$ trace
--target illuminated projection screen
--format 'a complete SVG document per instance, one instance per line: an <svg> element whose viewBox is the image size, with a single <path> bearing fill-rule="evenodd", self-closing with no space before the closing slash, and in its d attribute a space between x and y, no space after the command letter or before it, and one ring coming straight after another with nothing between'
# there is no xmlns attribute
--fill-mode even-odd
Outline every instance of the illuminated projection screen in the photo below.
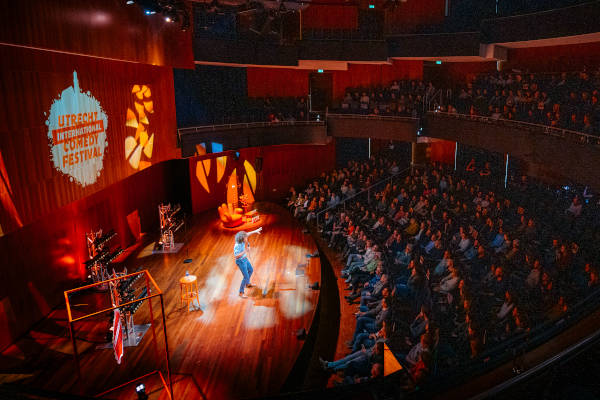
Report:
<svg viewBox="0 0 600 400"><path fill-rule="evenodd" d="M128 176L162 161L176 157L176 127L172 70L169 68L4 46L0 46L1 68L0 83L0 208L0 234L4 234L60 207L91 194Z"/></svg>

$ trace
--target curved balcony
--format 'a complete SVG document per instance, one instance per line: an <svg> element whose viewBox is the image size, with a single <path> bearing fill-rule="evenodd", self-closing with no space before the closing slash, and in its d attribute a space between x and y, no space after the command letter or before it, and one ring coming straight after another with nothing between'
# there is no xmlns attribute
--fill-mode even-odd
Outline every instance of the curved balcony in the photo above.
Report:
<svg viewBox="0 0 600 400"><path fill-rule="evenodd" d="M415 142L417 134L418 118L390 116L379 116L352 114L327 114L327 130L329 135L335 137L372 138L395 140L409 142Z"/></svg>
<svg viewBox="0 0 600 400"><path fill-rule="evenodd" d="M495 152L509 155L522 161L527 174L545 181L558 184L579 183L600 189L600 175L595 173L600 165L600 138L579 132L522 122L484 117L436 112L429 112L420 122L418 118L387 116L376 116L349 114L328 114L325 121L300 121L271 123L265 122L207 126L179 129L178 133L183 157L196 155L196 145L202 144L217 143L217 151L281 144L326 144L333 138L369 138L413 142L417 142L420 135L457 142ZM419 135L418 130L422 125L423 129Z"/></svg>
<svg viewBox="0 0 600 400"><path fill-rule="evenodd" d="M427 113L425 135L436 138L459 142L468 145L516 157L525 163L527 174L547 182L562 184L569 182L584 183L598 189L600 185L600 177L595 172L600 164L600 148L597 137L577 132L521 122L483 117L473 117L465 115L431 112Z"/></svg>
<svg viewBox="0 0 600 400"><path fill-rule="evenodd" d="M190 157L197 154L197 145L204 144L204 149L210 142L213 148L213 152L251 147L265 146L283 144L324 144L328 142L325 121L283 121L281 122L260 122L216 125L182 128L178 129L178 135L183 157ZM217 143L218 151L214 150Z"/></svg>
<svg viewBox="0 0 600 400"><path fill-rule="evenodd" d="M566 7L526 14L484 20L481 22L482 42L487 43L503 43L545 39L587 34L598 32L598 20L600 16L600 2L594 1L587 3Z"/></svg>

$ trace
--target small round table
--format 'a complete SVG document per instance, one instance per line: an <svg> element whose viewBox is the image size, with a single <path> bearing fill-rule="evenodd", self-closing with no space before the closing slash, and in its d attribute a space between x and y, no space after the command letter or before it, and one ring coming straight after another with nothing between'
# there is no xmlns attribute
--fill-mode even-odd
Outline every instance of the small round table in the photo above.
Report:
<svg viewBox="0 0 600 400"><path fill-rule="evenodd" d="M190 310L190 303L194 304L194 300L196 300L198 306L200 306L198 294L197 277L194 275L187 275L180 279L180 289L181 305L186 304L189 312Z"/></svg>

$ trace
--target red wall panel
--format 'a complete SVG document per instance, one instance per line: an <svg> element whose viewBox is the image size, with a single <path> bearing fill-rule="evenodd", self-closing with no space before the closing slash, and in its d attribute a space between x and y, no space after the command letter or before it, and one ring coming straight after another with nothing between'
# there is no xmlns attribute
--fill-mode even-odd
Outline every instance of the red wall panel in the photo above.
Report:
<svg viewBox="0 0 600 400"><path fill-rule="evenodd" d="M358 12L356 6L332 5L321 5L311 4L302 13L302 28L309 29L358 29Z"/></svg>
<svg viewBox="0 0 600 400"><path fill-rule="evenodd" d="M398 79L422 79L423 73L423 62L419 60L413 61L393 61L391 65L363 64L349 64L347 71L335 71L333 74L333 98L339 98L343 97L347 88L351 87L366 86L387 85L392 81Z"/></svg>
<svg viewBox="0 0 600 400"><path fill-rule="evenodd" d="M2 64L0 71L0 154L4 165L0 190L10 202L2 202L0 208L0 220L15 219L14 213L9 203L14 205L18 219L25 225L63 206L94 193L154 163L177 157L174 94L172 70L168 68L19 48L0 45ZM49 139L47 121L50 117L53 104L62 95L64 90L74 85L74 70L82 94L78 99L91 96L98 101L107 118L105 130L107 144L100 158L102 162L98 177L84 184L72 179L74 174L65 174L55 167L52 158L52 145L55 139ZM139 152L141 163L132 165L126 155L126 138L138 136L137 129L126 126L128 109L132 110L137 124L146 126L145 137L149 138L154 134L152 150L147 153ZM68 154L97 151L103 144L86 146L83 141L77 149ZM147 85L146 97L139 101L132 91L135 85ZM151 112L144 109L147 125L142 124L142 116L136 109L135 102L142 104L145 100ZM84 173L90 179L88 166L76 163L73 157L75 173ZM80 99L75 105L60 107L61 112L84 108ZM2 225L4 234L12 228ZM138 144L143 140L139 137L133 141Z"/></svg>
<svg viewBox="0 0 600 400"><path fill-rule="evenodd" d="M284 68L267 68L247 67L247 92L249 97L292 97L307 96L309 89L309 70L304 70Z"/></svg>
<svg viewBox="0 0 600 400"><path fill-rule="evenodd" d="M440 162L449 165L454 165L454 160L455 154L456 142L443 140L437 140L430 143L429 146L429 161L434 162Z"/></svg>
<svg viewBox="0 0 600 400"><path fill-rule="evenodd" d="M571 45L550 46L544 47L513 49L509 49L508 58L505 69L515 68L535 72L550 72L577 71L581 70L585 67L592 68L600 64L600 42Z"/></svg>
<svg viewBox="0 0 600 400"><path fill-rule="evenodd" d="M4 2L0 16L0 42L26 46L150 64L183 68L193 68L193 61L191 29L186 32L181 31L179 24L166 22L162 15L145 15L143 9L137 5L127 5L124 0L24 0Z"/></svg>
<svg viewBox="0 0 600 400"><path fill-rule="evenodd" d="M443 22L445 11L445 0L424 0L420 1L414 1L398 2L394 9L388 9L385 13L385 22L386 30L390 32L401 33L414 33L419 25L434 25Z"/></svg>

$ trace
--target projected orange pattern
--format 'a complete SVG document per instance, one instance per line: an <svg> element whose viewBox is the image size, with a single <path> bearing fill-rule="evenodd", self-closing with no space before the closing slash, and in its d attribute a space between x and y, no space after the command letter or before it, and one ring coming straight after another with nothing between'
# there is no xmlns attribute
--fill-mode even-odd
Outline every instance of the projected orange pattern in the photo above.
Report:
<svg viewBox="0 0 600 400"><path fill-rule="evenodd" d="M125 143L125 157L128 161L131 167L137 170L141 170L150 166L153 152L154 137L154 133L149 133L150 122L148 118L148 114L154 114L153 102L151 98L151 89L146 85L134 85L131 92L134 99L134 105L135 113L131 108L127 108L126 121L125 126L135 130L135 136L126 136Z"/></svg>
<svg viewBox="0 0 600 400"><path fill-rule="evenodd" d="M210 159L200 160L196 162L196 177L198 181L207 192L211 193L208 177L210 176L212 161L216 162L216 169L217 173L216 182L219 183L224 176L227 164L227 156L222 156L215 159ZM256 187L257 175L255 169L249 161L245 160L243 164L243 182L242 186L243 192L251 202L254 202ZM236 168L230 175L227 187L227 196L228 202L237 203L237 201L229 201L229 199L237 198L238 192ZM202 155L206 154L203 146L198 145L197 148L198 155Z"/></svg>
<svg viewBox="0 0 600 400"><path fill-rule="evenodd" d="M198 180L204 189L210 194L210 186L208 182L208 178L210 175L211 167L211 163L215 160L216 164L217 178L216 180L218 184L222 179L224 175L227 162L227 156L222 156L215 159L208 159L197 161L196 166L196 176ZM197 148L198 155L202 155L206 154L203 146L198 145Z"/></svg>

